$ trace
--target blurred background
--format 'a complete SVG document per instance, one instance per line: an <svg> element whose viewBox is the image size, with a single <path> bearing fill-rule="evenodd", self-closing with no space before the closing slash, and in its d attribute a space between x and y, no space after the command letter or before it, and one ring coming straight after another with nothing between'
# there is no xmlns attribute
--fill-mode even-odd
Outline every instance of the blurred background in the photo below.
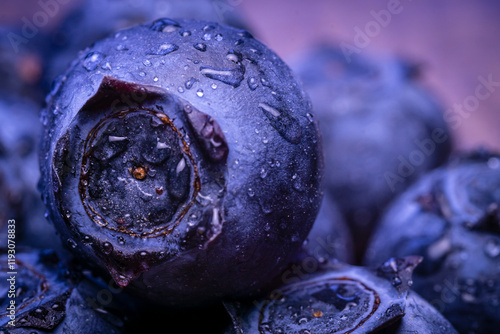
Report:
<svg viewBox="0 0 500 334"><path fill-rule="evenodd" d="M286 61L290 61L298 53L320 42L328 41L358 53L391 53L400 55L421 65L423 80L450 114L458 112L457 105L469 103L469 110L459 123L452 127L456 140L456 148L465 150L482 145L500 151L500 114L497 109L500 104L500 38L500 2L486 0L468 1L464 0L420 1L404 0L342 1L336 0L207 0L219 16L239 15L247 28L257 38L269 46ZM19 30L19 36L26 21L43 20L37 13L44 9L42 3L58 2L57 14L49 16L47 22L40 21L40 34L31 38L28 45L43 44L42 34L54 33L60 26L66 15L74 10L84 0L22 0L18 1L0 0L0 25L7 25ZM491 95L473 104L476 89L481 82L480 77L490 82ZM132 2L135 6L142 1L122 0L123 7ZM5 41L7 37L3 33L1 37ZM391 13L389 18L382 13Z"/></svg>

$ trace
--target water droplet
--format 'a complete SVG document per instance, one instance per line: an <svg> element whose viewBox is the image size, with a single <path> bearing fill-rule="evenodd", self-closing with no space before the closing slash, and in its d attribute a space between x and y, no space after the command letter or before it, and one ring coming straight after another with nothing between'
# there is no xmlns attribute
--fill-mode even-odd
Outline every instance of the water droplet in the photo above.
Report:
<svg viewBox="0 0 500 334"><path fill-rule="evenodd" d="M75 249L77 247L77 243L72 239L67 239L67 244L70 248Z"/></svg>
<svg viewBox="0 0 500 334"><path fill-rule="evenodd" d="M169 33L167 32L172 32L180 28L180 27L179 23L173 20L165 18L161 18L161 19L156 20L151 24L150 29L154 31L160 32L164 32Z"/></svg>
<svg viewBox="0 0 500 334"><path fill-rule="evenodd" d="M177 89L179 93L183 93L184 91L184 90L180 85Z"/></svg>
<svg viewBox="0 0 500 334"><path fill-rule="evenodd" d="M237 33L238 35L238 36L246 38L253 38L253 35L247 31L245 30L241 30Z"/></svg>
<svg viewBox="0 0 500 334"><path fill-rule="evenodd" d="M123 245L125 243L125 239L124 238L120 236L121 237L118 237L119 244Z"/></svg>
<svg viewBox="0 0 500 334"><path fill-rule="evenodd" d="M236 68L230 69L216 69L212 67L208 66L202 66L200 69L201 74L211 79L217 80L234 87L235 88L239 86L244 78L245 68L241 65Z"/></svg>
<svg viewBox="0 0 500 334"><path fill-rule="evenodd" d="M146 76L146 73L142 71L140 73L139 71L139 76L144 77Z"/></svg>
<svg viewBox="0 0 500 334"><path fill-rule="evenodd" d="M394 276L392 280L392 284L395 286L398 286L402 284L402 279L401 281L400 277L396 276Z"/></svg>
<svg viewBox="0 0 500 334"><path fill-rule="evenodd" d="M84 60L82 66L88 71L92 71L96 69L105 57L106 56L102 53L98 52L92 52L88 54L87 55Z"/></svg>
<svg viewBox="0 0 500 334"><path fill-rule="evenodd" d="M212 83L211 88L215 90L217 87L218 86L214 83Z"/></svg>
<svg viewBox="0 0 500 334"><path fill-rule="evenodd" d="M299 122L293 117L286 112L277 109L265 103L259 103L259 108L263 111L265 115L269 120L271 124L278 132L283 138L291 143L296 144L299 142L302 135L302 130Z"/></svg>
<svg viewBox="0 0 500 334"><path fill-rule="evenodd" d="M152 66L152 65L151 61L150 61L147 59L143 61L143 65L148 67Z"/></svg>
<svg viewBox="0 0 500 334"><path fill-rule="evenodd" d="M486 255L492 258L495 258L499 256L500 254L500 243L498 240L494 239L491 239L487 241L484 247L484 251Z"/></svg>
<svg viewBox="0 0 500 334"><path fill-rule="evenodd" d="M270 88L271 85L270 84L268 80L266 79L268 78L262 77L260 80L263 86Z"/></svg>
<svg viewBox="0 0 500 334"><path fill-rule="evenodd" d="M241 39L239 39L235 41L234 45L237 46L241 45L245 42Z"/></svg>
<svg viewBox="0 0 500 334"><path fill-rule="evenodd" d="M128 51L129 49L128 47L122 44L118 44L120 45L116 46L116 50L119 51Z"/></svg>
<svg viewBox="0 0 500 334"><path fill-rule="evenodd" d="M263 179L267 177L267 170L266 170L263 168L261 168L260 175L261 178Z"/></svg>
<svg viewBox="0 0 500 334"><path fill-rule="evenodd" d="M186 163L184 158L181 158L177 165L176 170L176 174L178 174L183 171L186 166Z"/></svg>
<svg viewBox="0 0 500 334"><path fill-rule="evenodd" d="M154 82L158 82L159 80L159 78L155 76L153 80Z"/></svg>
<svg viewBox="0 0 500 334"><path fill-rule="evenodd" d="M211 31L215 29L216 27L216 25L211 23L209 24L208 24L203 27L203 31Z"/></svg>
<svg viewBox="0 0 500 334"><path fill-rule="evenodd" d="M196 43L192 46L197 50L203 52L205 52L207 48L207 46L205 44L201 43Z"/></svg>
<svg viewBox="0 0 500 334"><path fill-rule="evenodd" d="M314 121L313 115L310 113L306 113L306 116L309 121L309 122L313 123Z"/></svg>
<svg viewBox="0 0 500 334"><path fill-rule="evenodd" d="M112 253L113 249L113 245L112 244L108 242L104 242L102 246L102 250L104 253L104 254L108 255Z"/></svg>
<svg viewBox="0 0 500 334"><path fill-rule="evenodd" d="M144 257L148 255L149 254L145 251L142 251L138 254L142 257Z"/></svg>
<svg viewBox="0 0 500 334"><path fill-rule="evenodd" d="M153 48L148 54L153 55L166 55L175 51L180 47L176 46L178 45L167 43L159 45L157 48Z"/></svg>
<svg viewBox="0 0 500 334"><path fill-rule="evenodd" d="M204 95L204 93L202 89L198 89L196 94L197 94L198 97L203 97Z"/></svg>
<svg viewBox="0 0 500 334"><path fill-rule="evenodd" d="M180 35L183 37L186 37L191 36L191 32L187 30L182 30L184 31L180 31Z"/></svg>
<svg viewBox="0 0 500 334"><path fill-rule="evenodd" d="M226 58L229 60L235 63L239 64L242 60L242 55L239 53L235 52L232 50L231 50L227 53Z"/></svg>
<svg viewBox="0 0 500 334"><path fill-rule="evenodd" d="M191 89L196 81L198 80L192 77L187 81L186 80L185 84L186 89Z"/></svg>
<svg viewBox="0 0 500 334"><path fill-rule="evenodd" d="M254 197L255 195L255 193L253 189L251 188L249 188L248 191L248 196L250 197Z"/></svg>
<svg viewBox="0 0 500 334"><path fill-rule="evenodd" d="M83 239L83 243L86 245L90 245L92 243L91 238L89 235L85 235Z"/></svg>
<svg viewBox="0 0 500 334"><path fill-rule="evenodd" d="M218 41L222 41L223 40L223 36L220 34L216 34L215 36L215 40Z"/></svg>
<svg viewBox="0 0 500 334"><path fill-rule="evenodd" d="M211 34L209 33L205 33L202 38L204 41L208 41L211 40Z"/></svg>

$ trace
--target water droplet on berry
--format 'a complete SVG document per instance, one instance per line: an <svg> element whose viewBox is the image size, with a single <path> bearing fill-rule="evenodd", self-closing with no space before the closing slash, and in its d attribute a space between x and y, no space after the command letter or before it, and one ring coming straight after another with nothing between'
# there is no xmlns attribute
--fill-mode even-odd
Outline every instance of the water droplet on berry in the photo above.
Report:
<svg viewBox="0 0 500 334"><path fill-rule="evenodd" d="M103 249L104 254L108 255L112 253L113 249L113 245L109 242L104 242L102 246L102 251Z"/></svg>
<svg viewBox="0 0 500 334"><path fill-rule="evenodd" d="M75 249L77 247L77 243L72 239L67 239L67 244L70 248Z"/></svg>
<svg viewBox="0 0 500 334"><path fill-rule="evenodd" d="M99 52L92 52L88 54L87 55L84 60L82 66L88 71L92 71L96 69L105 57L105 55Z"/></svg>
<svg viewBox="0 0 500 334"><path fill-rule="evenodd" d="M203 52L205 52L207 48L206 44L200 43L196 43L192 46L197 50Z"/></svg>

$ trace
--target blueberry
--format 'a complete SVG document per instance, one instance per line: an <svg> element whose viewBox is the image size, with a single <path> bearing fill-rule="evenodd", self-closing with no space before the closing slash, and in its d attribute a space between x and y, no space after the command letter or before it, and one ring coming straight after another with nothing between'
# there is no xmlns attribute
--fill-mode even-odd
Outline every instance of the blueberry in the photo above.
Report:
<svg viewBox="0 0 500 334"><path fill-rule="evenodd" d="M399 259L391 258L382 266L376 270L339 263L328 263L306 277L284 285L270 292L267 296L257 300L242 300L225 303L226 307L233 320L233 328L228 333L358 333L371 333L400 319L405 315L406 301L412 272L420 260L418 256Z"/></svg>
<svg viewBox="0 0 500 334"><path fill-rule="evenodd" d="M325 156L325 181L326 189L338 203L352 230L356 248L356 260L360 261L367 241L380 213L391 199L412 183L420 174L437 166L445 160L449 153L451 145L450 134L442 116L442 109L430 94L421 87L416 77L416 67L402 60L369 56L353 56L348 59L340 49L328 46L319 46L297 57L292 67L298 74L311 98L322 133Z"/></svg>
<svg viewBox="0 0 500 334"><path fill-rule="evenodd" d="M16 242L19 246L26 245L33 247L55 247L59 242L52 225L48 223L44 217L45 207L36 186L40 175L38 160L38 148L41 125L38 117L39 105L35 102L11 92L0 90L0 241L0 248L7 248L7 229L8 220L15 220Z"/></svg>
<svg viewBox="0 0 500 334"><path fill-rule="evenodd" d="M8 267L9 263L7 254L1 254L2 269L0 273L2 284L2 296L1 302L2 316L0 320L0 330L6 333L89 333L126 333L125 329L127 324L124 310L119 310L120 304L118 298L106 300L106 305L102 305L98 302L103 295L109 296L102 291L110 292L93 281L72 270L61 262L56 253L50 250L37 251L33 250L26 250L15 253L14 270ZM15 311L11 312L8 308L14 300Z"/></svg>
<svg viewBox="0 0 500 334"><path fill-rule="evenodd" d="M500 324L500 308L497 307L500 300L499 280L500 274L500 221L497 208L500 203L500 157L481 150L472 154L456 156L445 166L427 174L392 203L382 218L368 249L365 263L375 264L389 254L400 256L407 254L418 254L424 257L424 261L415 272L414 285L415 291L428 301L439 311L461 332L494 333Z"/></svg>
<svg viewBox="0 0 500 334"><path fill-rule="evenodd" d="M224 23L243 29L245 25L236 8L225 3L206 0L150 0L132 1L110 0L85 0L78 3L63 19L61 24L55 28L51 35L50 42L50 48L51 52L47 54L47 63L44 78L46 90L58 75L62 75L75 57L87 47L93 43L106 37L122 29L128 28L134 25L164 17L176 17L200 19ZM154 22L153 29L187 34L192 32L161 20ZM216 41L225 37L206 29L203 35L205 39L212 39ZM99 65L105 69L109 66L105 62ZM127 47L124 39L121 47ZM125 37L120 35L119 39Z"/></svg>
<svg viewBox="0 0 500 334"><path fill-rule="evenodd" d="M303 248L308 257L312 256L319 264L328 260L332 261L337 260L346 263L354 263L354 247L351 232L337 205L332 199L330 195L326 194L323 199L320 210L312 229L308 235Z"/></svg>
<svg viewBox="0 0 500 334"><path fill-rule="evenodd" d="M0 36L3 36L0 40L0 91L8 92L31 99L39 103L43 101L43 96L40 87L44 69L43 56L44 56L46 39L41 36L39 36L28 44L20 31L21 29L17 27L6 27L0 26Z"/></svg>
<svg viewBox="0 0 500 334"><path fill-rule="evenodd" d="M311 104L289 69L273 52L247 34L224 25L192 20L176 20L177 31L159 31L157 22L136 26L96 43L77 59L49 96L41 151L42 193L52 220L64 241L73 240L69 249L113 277L117 283L149 300L168 305L196 305L216 300L224 296L245 296L253 293L279 273L302 244L312 226L322 199L321 189L322 159L317 124L310 120ZM223 41L202 39L207 30L224 36ZM247 84L247 78L256 78L260 84L253 90ZM151 49L171 50L163 55L150 54ZM198 42L206 46L205 52L195 47ZM110 69L101 68L109 63Z"/></svg>

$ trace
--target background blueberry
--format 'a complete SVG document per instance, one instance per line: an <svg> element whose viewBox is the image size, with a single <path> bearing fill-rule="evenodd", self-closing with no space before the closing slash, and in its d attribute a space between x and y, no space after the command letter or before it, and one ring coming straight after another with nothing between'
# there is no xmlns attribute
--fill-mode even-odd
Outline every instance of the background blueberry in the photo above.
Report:
<svg viewBox="0 0 500 334"><path fill-rule="evenodd" d="M43 103L44 94L40 88L44 70L44 58L46 38L41 37L32 43L15 45L11 43L10 36L18 33L14 26L3 26L0 22L0 91L6 92L7 91L23 98L28 98L37 103Z"/></svg>
<svg viewBox="0 0 500 334"><path fill-rule="evenodd" d="M304 256L311 256L319 263L327 261L333 261L337 260L346 263L353 263L354 259L354 247L351 232L343 216L338 207L329 194L324 195L321 207L313 227L308 235L303 247L307 255Z"/></svg>
<svg viewBox="0 0 500 334"><path fill-rule="evenodd" d="M44 199L52 220L69 248L113 277L116 282L150 300L169 305L189 305L212 301L224 296L242 296L254 292L282 270L305 239L317 214L322 196L320 189L322 162L317 125L312 119L310 102L288 68L276 55L247 32L205 21L161 19L118 32L86 49L58 81L48 97L48 108L41 113L46 122L40 158Z"/></svg>
<svg viewBox="0 0 500 334"><path fill-rule="evenodd" d="M21 245L36 247L56 247L60 242L55 234L55 230L44 217L45 207L38 191L37 186L40 174L38 162L38 146L41 127L38 117L38 105L28 99L17 96L13 92L0 91L0 205L2 209L0 213L0 248L7 247L7 238L6 231L8 219L16 219L16 242Z"/></svg>
<svg viewBox="0 0 500 334"><path fill-rule="evenodd" d="M296 56L295 61L291 62L293 68L298 74L311 98L322 133L325 158L325 188L337 202L351 229L355 242L357 262L361 261L367 241L381 211L392 198L406 188L422 173L435 167L445 160L451 149L450 135L444 121L441 108L430 94L421 87L417 79L418 68L400 59L361 55L354 55L348 60L342 51L332 46L319 46Z"/></svg>
<svg viewBox="0 0 500 334"><path fill-rule="evenodd" d="M392 203L382 218L369 246L365 260L367 264L376 264L389 254L400 256L407 254L419 254L425 259L415 272L414 283L414 290L427 300L449 320L460 332L475 333L493 333L497 331L500 317L498 305L500 298L500 292L498 288L500 252L499 220L497 208L500 203L499 187L500 177L500 160L498 156L482 151L473 154L455 157L447 165L424 176L415 184Z"/></svg>
<svg viewBox="0 0 500 334"><path fill-rule="evenodd" d="M0 193L0 249L7 247L7 235L5 235L8 219L16 219L16 242L20 245L35 247L57 247L59 240L55 235L55 231L52 225L48 223L44 217L45 208L37 189L40 173L38 161L38 153L41 130L41 124L39 118L42 98L38 83L41 77L42 67L40 52L36 47L35 43L21 47L16 52L6 38L1 38L0 43ZM0 27L0 34L5 37L14 31L11 27Z"/></svg>

